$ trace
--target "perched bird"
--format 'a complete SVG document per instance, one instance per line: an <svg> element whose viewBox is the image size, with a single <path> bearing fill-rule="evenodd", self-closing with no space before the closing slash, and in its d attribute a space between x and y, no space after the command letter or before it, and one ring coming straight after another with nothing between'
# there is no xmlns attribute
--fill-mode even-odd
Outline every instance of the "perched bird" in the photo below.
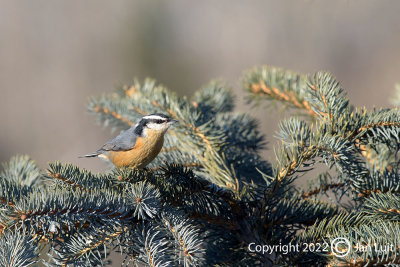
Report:
<svg viewBox="0 0 400 267"><path fill-rule="evenodd" d="M98 157L107 159L117 167L126 167L143 168L151 162L159 153L163 146L164 140L164 135L171 125L177 122L166 115L160 113L156 113L145 116L136 124L127 130L123 132L103 145L100 149L93 153L83 156L86 157Z"/></svg>

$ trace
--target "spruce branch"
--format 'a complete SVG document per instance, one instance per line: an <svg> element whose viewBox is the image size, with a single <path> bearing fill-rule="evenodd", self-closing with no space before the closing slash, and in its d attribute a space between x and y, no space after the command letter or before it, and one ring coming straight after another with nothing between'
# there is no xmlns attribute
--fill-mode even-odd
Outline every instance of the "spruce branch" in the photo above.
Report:
<svg viewBox="0 0 400 267"><path fill-rule="evenodd" d="M128 198L131 202L131 205L135 207L134 210L134 216L138 218L143 220L147 219L152 218L156 215L161 207L161 202L159 201L160 193L154 187L147 183L143 181L138 183L134 186L132 185L128 186Z"/></svg>
<svg viewBox="0 0 400 267"><path fill-rule="evenodd" d="M2 164L3 169L0 174L0 176L13 181L19 184L29 186L33 185L37 185L44 181L42 179L40 170L35 161L33 161L29 156L25 155L23 156L16 156L11 158L9 162Z"/></svg>
<svg viewBox="0 0 400 267"><path fill-rule="evenodd" d="M306 99L309 93L306 89L306 77L296 73L278 68L266 66L255 68L253 70L246 72L243 79L244 87L247 91L251 93L249 100L253 102L259 100L259 96L265 97L267 99L279 101L291 107L303 110L309 115L313 116L317 115L311 107L310 103Z"/></svg>
<svg viewBox="0 0 400 267"><path fill-rule="evenodd" d="M364 203L363 210L371 219L380 219L385 220L400 221L400 209L398 208L400 203L400 199L398 195L394 193L389 192L385 193L373 193L366 199Z"/></svg>
<svg viewBox="0 0 400 267"><path fill-rule="evenodd" d="M84 232L76 234L69 238L67 238L61 242L58 242L59 246L57 250L53 247L52 254L49 255L52 262L59 266L66 266L69 264L73 264L79 266L94 266L107 264L107 261L104 261L107 257L110 251L107 251L106 244L111 242L124 232L120 225L112 227L110 226L97 229L91 229Z"/></svg>
<svg viewBox="0 0 400 267"><path fill-rule="evenodd" d="M331 189L338 188L340 188L346 185L344 184L346 183L340 182L337 183L329 184L318 186L320 187L315 187L314 189L307 192L302 193L302 197L305 198L305 199L315 195L319 194L323 192L325 192Z"/></svg>
<svg viewBox="0 0 400 267"><path fill-rule="evenodd" d="M330 74L320 72L310 76L295 76L297 82L293 87L292 73L272 68L262 67L250 71L245 77L244 88L250 92L252 102L264 99L274 99L292 107L296 107L306 111L310 108L315 119L310 127L306 122L292 118L281 123L278 135L282 142L281 147L276 150L277 162L274 169L274 175L270 180L273 185L265 187L267 192L262 206L269 207L266 203L276 196L278 192L284 192L288 182L310 171L316 162L325 162L329 168L335 166L336 177L319 181L320 185L302 193L300 198L307 199L312 195L314 200L319 198L321 193L331 190L336 199L336 204L342 206L342 198L345 194L353 200L353 204L347 207L348 211L358 207L365 207L358 216L368 218L397 218L396 199L392 197L383 199L382 193L391 192L397 194L398 158L400 129L398 121L400 117L397 109L375 109L371 111L354 108L350 105L340 85ZM322 264L327 261L315 255L307 255L304 259L316 260ZM371 262L379 263L384 261L376 259L377 255L373 255ZM329 231L320 229L324 237L330 236ZM315 240L317 232L311 232L310 239ZM278 225L284 222L284 218L274 220ZM307 104L299 105L302 98L298 96L302 96ZM364 220L360 227L368 226ZM297 95L292 99L288 94ZM298 262L299 257L293 255ZM381 197L377 200L378 193ZM389 242L395 242L391 238ZM274 213L267 209L269 213Z"/></svg>
<svg viewBox="0 0 400 267"><path fill-rule="evenodd" d="M136 237L134 238L135 242L133 248L133 250L137 256L134 260L138 262L146 264L152 267L162 267L171 265L170 254L166 253L168 249L168 243L167 239L163 238L161 233L159 229L155 226L144 224L145 225L140 224L135 232Z"/></svg>
<svg viewBox="0 0 400 267"><path fill-rule="evenodd" d="M317 161L325 163L330 167L335 166L338 171L348 176L352 173L354 168L360 168L358 160L353 148L352 144L345 139L338 136L332 136L329 132L325 132L324 124L314 126L317 130L314 133L308 124L291 117L291 119L284 121L280 124L280 131L277 136L282 140L283 146L276 152L278 163L275 172L276 173L274 191L279 186L282 180L300 171L302 167L312 167Z"/></svg>
<svg viewBox="0 0 400 267"><path fill-rule="evenodd" d="M387 169L383 171L375 169L371 173L371 175L364 177L355 177L352 180L354 189L358 194L359 197L366 197L373 193L385 193L390 191L393 192L400 192L399 182L400 178L398 167L393 169Z"/></svg>
<svg viewBox="0 0 400 267"><path fill-rule="evenodd" d="M330 126L331 131L336 132L336 127L337 121L340 116L346 116L350 112L348 100L343 90L338 82L329 73L319 72L309 78L308 82L309 92L308 99L314 112L319 115L322 119L327 121Z"/></svg>
<svg viewBox="0 0 400 267"><path fill-rule="evenodd" d="M17 228L12 231L11 229L2 232L0 239L0 266L17 267L21 267L30 266L38 262L37 257L38 256L37 243L31 232L29 232L24 229Z"/></svg>
<svg viewBox="0 0 400 267"><path fill-rule="evenodd" d="M179 212L173 210L169 210L169 212L165 212L161 213L161 220L170 234L175 239L176 249L179 251L178 256L178 261L183 263L184 266L196 266L204 264L204 252L205 254L204 245L200 234L200 230L193 223L193 221L187 220L183 214Z"/></svg>

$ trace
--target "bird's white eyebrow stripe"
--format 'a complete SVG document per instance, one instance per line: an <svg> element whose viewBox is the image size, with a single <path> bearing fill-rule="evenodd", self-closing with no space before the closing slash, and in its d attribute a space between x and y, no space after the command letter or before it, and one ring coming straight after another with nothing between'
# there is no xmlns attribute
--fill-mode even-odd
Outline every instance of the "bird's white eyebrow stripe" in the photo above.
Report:
<svg viewBox="0 0 400 267"><path fill-rule="evenodd" d="M151 115L143 117L143 119L148 119L152 120L150 119L161 120L167 120L166 118L156 115Z"/></svg>

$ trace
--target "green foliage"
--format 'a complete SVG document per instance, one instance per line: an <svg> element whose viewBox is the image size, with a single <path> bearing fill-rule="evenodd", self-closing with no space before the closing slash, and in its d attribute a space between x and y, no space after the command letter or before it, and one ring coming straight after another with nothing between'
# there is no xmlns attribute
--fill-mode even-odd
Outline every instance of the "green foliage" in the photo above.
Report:
<svg viewBox="0 0 400 267"><path fill-rule="evenodd" d="M158 157L143 170L121 168L98 174L68 164L52 163L45 173L27 156L15 157L3 165L0 182L0 266L25 266L39 261L48 266L94 266L109 265L112 251L120 252L124 260L123 265L150 266L287 266L364 265L399 263L399 252L357 251L353 249L359 244L375 243L379 245L392 244L397 248L399 240L400 202L398 155L400 140L400 115L398 109L380 109L368 110L351 106L341 85L331 74L320 72L313 75L303 75L272 67L259 67L247 72L242 79L250 103L273 101L294 109L303 117L293 116L281 122L277 137L280 142L275 149L276 159L272 165L259 155L266 146L265 136L260 132L257 120L246 114L234 113L234 95L222 82L212 82L196 92L192 98L181 97L150 80L119 88L113 93L89 100L89 109L103 125L122 130L129 128L144 115L157 112L165 113L180 122L167 133L164 147ZM326 250L316 251L307 250L262 252L249 249L249 245L305 244L326 244ZM351 251L343 257L338 257L329 245L338 238L345 238L351 243ZM311 186L303 188L293 185L297 179L306 179ZM347 251L341 243L340 249Z"/></svg>
<svg viewBox="0 0 400 267"><path fill-rule="evenodd" d="M39 179L41 175L39 167L37 165L29 156L25 155L26 156L18 156L12 157L8 163L3 163L2 165L3 169L0 176L15 182L22 185L30 186L35 184L42 180Z"/></svg>
<svg viewBox="0 0 400 267"><path fill-rule="evenodd" d="M299 109L307 114L312 122L292 117L282 122L278 136L282 141L281 147L277 149L277 162L274 179L278 187L285 179L296 178L302 175L306 176L316 163L325 163L330 170L321 174L308 191L300 190L303 199L311 198L321 201L324 195L342 211L337 215L333 214L320 221L316 221L312 227L293 239L297 242L325 242L329 244L336 238L347 238L352 246L350 253L344 257L337 257L332 253L293 253L288 256L287 264L308 264L312 263L337 265L364 266L375 264L400 263L398 253L389 252L379 253L377 249L366 252L355 251L357 244L383 245L392 244L398 251L398 237L392 233L397 229L399 183L398 154L400 139L400 111L396 109L375 109L369 112L364 108L359 109L351 106L340 85L330 74L319 72L313 75L305 76L295 75L291 72L269 67L259 67L245 74L244 85L251 94L250 100L270 99L281 100L285 104ZM392 220L385 223L381 220Z"/></svg>
<svg viewBox="0 0 400 267"><path fill-rule="evenodd" d="M11 230L7 230L3 232L0 238L0 266L19 267L32 266L32 264L36 263L38 254L36 248L35 240L32 233L26 232L19 228Z"/></svg>

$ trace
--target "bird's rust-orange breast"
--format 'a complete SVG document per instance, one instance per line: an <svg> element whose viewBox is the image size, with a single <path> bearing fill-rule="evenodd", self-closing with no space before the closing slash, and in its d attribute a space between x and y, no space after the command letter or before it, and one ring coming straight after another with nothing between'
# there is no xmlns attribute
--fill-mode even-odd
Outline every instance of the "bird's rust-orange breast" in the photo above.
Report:
<svg viewBox="0 0 400 267"><path fill-rule="evenodd" d="M158 154L162 148L164 140L164 135L157 132L153 130L147 130L147 138L137 137L135 145L131 150L125 151L109 151L109 157L110 161L117 167L128 167L143 168L153 160Z"/></svg>

